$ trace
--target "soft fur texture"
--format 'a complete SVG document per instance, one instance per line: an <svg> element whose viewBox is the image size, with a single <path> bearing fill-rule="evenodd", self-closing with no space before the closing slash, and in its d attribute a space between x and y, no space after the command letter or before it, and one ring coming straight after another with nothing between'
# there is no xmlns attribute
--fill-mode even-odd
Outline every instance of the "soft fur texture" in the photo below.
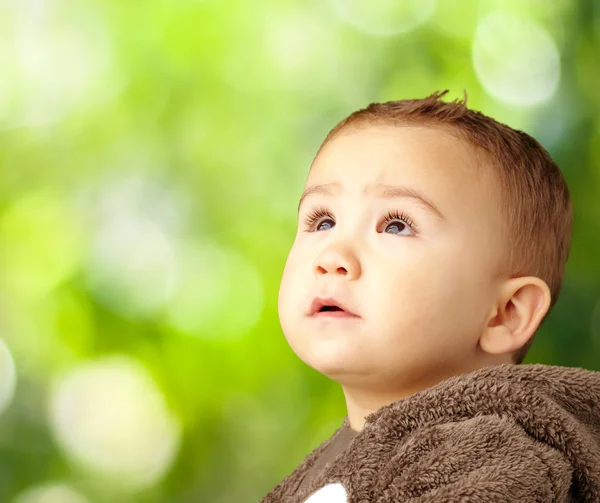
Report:
<svg viewBox="0 0 600 503"><path fill-rule="evenodd" d="M282 503L321 502L338 503L405 502L416 503L485 502L528 503L573 502L600 503L600 372L583 369L538 364L518 365L505 364L480 369L474 372L446 379L438 384L381 408L367 417L363 430L353 438L348 448L334 459L311 483L296 494L300 482L319 454L339 432L341 428L308 455L296 469L262 499L262 503ZM347 415L342 427L349 426Z"/></svg>

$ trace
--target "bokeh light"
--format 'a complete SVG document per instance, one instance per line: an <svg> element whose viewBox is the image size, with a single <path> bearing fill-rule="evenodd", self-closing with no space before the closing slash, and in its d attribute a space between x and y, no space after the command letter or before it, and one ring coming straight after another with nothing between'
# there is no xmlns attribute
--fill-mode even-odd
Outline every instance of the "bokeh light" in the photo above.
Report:
<svg viewBox="0 0 600 503"><path fill-rule="evenodd" d="M189 333L205 339L221 340L242 338L259 322L262 313L264 301L262 280L254 265L240 253L230 248L207 241L190 244L177 258L181 273L178 277L173 296L167 310L167 322L182 332Z"/></svg>
<svg viewBox="0 0 600 503"><path fill-rule="evenodd" d="M336 31L332 29L331 21L316 11L309 11L304 8L291 8L270 10L265 16L263 33L265 54L270 57L274 76L278 77L289 86L302 90L310 90L322 85L328 85L334 81L340 69L340 40ZM325 46L328 50L322 50Z"/></svg>
<svg viewBox="0 0 600 503"><path fill-rule="evenodd" d="M490 14L480 21L476 31L473 43L473 65L478 77L485 88L492 96L508 104L516 106L529 106L538 105L547 101L554 95L558 86L560 75L560 58L556 44L546 29L534 20L503 11L498 11Z"/></svg>
<svg viewBox="0 0 600 503"><path fill-rule="evenodd" d="M361 0L332 0L335 10L342 20L371 35L388 36L396 35L410 31L429 19L436 9L436 0L379 0L375 2L365 2Z"/></svg>
<svg viewBox="0 0 600 503"><path fill-rule="evenodd" d="M78 106L104 101L115 91L116 81L111 76L113 53L102 12L94 3L71 0L24 0L12 4L7 22L3 22L0 32L0 60L4 75L10 74L12 78L3 78L0 82L0 129L4 128L47 123L58 119Z"/></svg>
<svg viewBox="0 0 600 503"><path fill-rule="evenodd" d="M17 496L12 503L89 503L89 500L66 484L60 483L50 483L30 488L24 491Z"/></svg>
<svg viewBox="0 0 600 503"><path fill-rule="evenodd" d="M49 418L56 440L67 455L84 468L101 476L129 487L140 488L154 484L162 478L170 467L178 451L181 431L177 418L169 411L163 397L148 373L139 363L129 357L116 355L81 364L55 381L49 403Z"/></svg>
<svg viewBox="0 0 600 503"><path fill-rule="evenodd" d="M65 196L60 190L48 187L17 197L0 217L0 239L3 244L0 250L0 256L3 266L3 277L6 287L14 293L30 298L40 298L46 295L60 283L66 280L76 272L83 254L83 231L77 215Z"/></svg>
<svg viewBox="0 0 600 503"><path fill-rule="evenodd" d="M16 371L14 361L10 351L4 341L0 338L0 415L8 408L12 401L15 393L16 383Z"/></svg>
<svg viewBox="0 0 600 503"><path fill-rule="evenodd" d="M91 221L89 254L86 261L86 281L95 296L109 308L126 315L144 317L152 314L164 306L172 294L178 270L176 259L180 228L184 225L184 205L175 192L152 177L133 172L126 172L102 181L98 186L82 193L91 199L82 203Z"/></svg>

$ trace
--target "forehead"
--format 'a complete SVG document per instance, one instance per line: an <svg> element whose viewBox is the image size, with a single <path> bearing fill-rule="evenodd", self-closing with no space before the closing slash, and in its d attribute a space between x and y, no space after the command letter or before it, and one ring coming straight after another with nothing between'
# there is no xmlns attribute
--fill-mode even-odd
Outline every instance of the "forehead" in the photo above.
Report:
<svg viewBox="0 0 600 503"><path fill-rule="evenodd" d="M415 180L441 180L451 182L462 176L475 177L478 173L474 150L450 133L437 129L418 127L378 125L344 131L324 145L311 168L309 180L337 177L350 181L364 181L368 183L389 183L410 175Z"/></svg>
<svg viewBox="0 0 600 503"><path fill-rule="evenodd" d="M439 128L379 125L343 131L323 146L312 166L306 186L323 183L336 182L342 183L344 196L358 198L366 186L378 184L401 185L413 188L433 200L448 217L468 211L481 211L490 206L492 184L487 170L483 169L481 156L467 142Z"/></svg>

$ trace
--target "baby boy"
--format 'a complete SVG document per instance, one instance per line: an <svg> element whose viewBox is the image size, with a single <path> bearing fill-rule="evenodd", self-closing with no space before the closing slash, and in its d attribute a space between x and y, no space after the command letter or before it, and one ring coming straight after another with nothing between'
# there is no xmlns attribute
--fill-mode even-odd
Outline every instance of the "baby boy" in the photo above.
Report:
<svg viewBox="0 0 600 503"><path fill-rule="evenodd" d="M442 469L438 483L417 485L418 474L436 472L427 464L400 488L400 475L415 467L415 457L436 451L430 428L459 424L461 428L475 425L463 420L491 419L477 431L486 431L481 447L497 432L511 431L510 425L496 423L498 415L531 391L513 386L505 399L477 398L488 386L529 376L529 369L555 371L561 367L521 365L538 329L558 299L571 240L572 208L567 182L545 149L534 138L466 107L466 101L442 102L447 91L421 99L375 103L348 116L329 133L314 159L298 209L298 230L284 269L278 303L281 326L291 348L307 365L341 385L348 411L341 428L309 456L289 477L264 498L265 502L286 501L399 501L429 494L432 498L409 501L464 501L449 489L450 500L438 491L448 490L448 475ZM469 438L471 429L438 434L439 445L453 445L445 452L473 452L472 463L483 456L472 447L459 447L455 438ZM539 485L513 494L507 501L525 501L539 490ZM518 438L513 454L531 452L530 439ZM564 497L570 489L571 471L559 490ZM451 472L464 483L470 461L465 461L463 479L455 466ZM538 385L535 392L551 394L551 388ZM600 397L597 373L584 374L593 378ZM420 434L422 447L410 446ZM440 450L430 461L444 459ZM461 484L475 494L478 488ZM540 473L548 470L538 462ZM518 437L507 435L507 443Z"/></svg>

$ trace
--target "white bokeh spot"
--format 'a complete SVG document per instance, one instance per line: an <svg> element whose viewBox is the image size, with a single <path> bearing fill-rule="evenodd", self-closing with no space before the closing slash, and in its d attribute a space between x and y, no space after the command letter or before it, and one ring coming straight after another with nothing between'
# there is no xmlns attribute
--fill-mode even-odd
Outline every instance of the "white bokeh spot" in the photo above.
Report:
<svg viewBox="0 0 600 503"><path fill-rule="evenodd" d="M114 79L113 49L105 20L100 9L94 7L94 3L71 0L20 0L12 5L10 10L2 12L9 20L3 23L0 32L0 65L3 75L0 85L0 126L13 127L42 124L55 121L84 103L102 102L110 97L120 85Z"/></svg>
<svg viewBox="0 0 600 503"><path fill-rule="evenodd" d="M19 494L11 503L90 503L86 498L67 485L59 483L51 483L27 489Z"/></svg>
<svg viewBox="0 0 600 503"><path fill-rule="evenodd" d="M341 483L335 483L323 487L317 491L307 499L306 498L305 503L347 503L348 500L346 491L344 487Z"/></svg>
<svg viewBox="0 0 600 503"><path fill-rule="evenodd" d="M488 93L500 101L513 106L534 106L548 101L556 92L560 76L560 56L555 42L547 30L535 21L506 12L498 11L490 14L481 21L477 27L473 43L472 56L474 68L478 78Z"/></svg>
<svg viewBox="0 0 600 503"><path fill-rule="evenodd" d="M337 14L343 21L368 34L379 36L392 36L411 31L428 20L435 12L437 0L378 0L374 2L367 2L363 0L332 0L334 9Z"/></svg>
<svg viewBox="0 0 600 503"><path fill-rule="evenodd" d="M260 319L264 305L264 288L261 276L253 263L235 249L206 240L190 243L182 248L177 260L180 273L177 278L174 293L167 311L168 322L177 329L204 339L228 340L241 339L254 328Z"/></svg>
<svg viewBox="0 0 600 503"><path fill-rule="evenodd" d="M185 212L183 200L176 191L159 180L145 174L129 172L104 181L88 195L91 201L87 203L87 209L92 215L90 249L85 265L86 283L96 298L113 310L131 317L143 317L152 315L166 304L172 294L178 271L176 255Z"/></svg>
<svg viewBox="0 0 600 503"><path fill-rule="evenodd" d="M288 9L286 10L273 10L264 21L263 35L266 52L273 62L277 72L293 81L309 85L305 80L316 81L322 84L328 84L339 77L336 61L338 57L339 44L335 31L331 30L331 26L319 16L303 8ZM329 51L323 51L321 47L329 47Z"/></svg>
<svg viewBox="0 0 600 503"><path fill-rule="evenodd" d="M119 355L106 357L79 365L57 380L53 385L49 405L50 424L58 444L71 459L83 468L101 478L134 488L142 488L158 482L169 469L178 451L180 441L181 429L178 421L168 410L164 399L148 372L141 364L129 357Z"/></svg>
<svg viewBox="0 0 600 503"><path fill-rule="evenodd" d="M8 347L2 339L0 339L0 415L6 410L13 400L16 386L16 371L13 358Z"/></svg>

